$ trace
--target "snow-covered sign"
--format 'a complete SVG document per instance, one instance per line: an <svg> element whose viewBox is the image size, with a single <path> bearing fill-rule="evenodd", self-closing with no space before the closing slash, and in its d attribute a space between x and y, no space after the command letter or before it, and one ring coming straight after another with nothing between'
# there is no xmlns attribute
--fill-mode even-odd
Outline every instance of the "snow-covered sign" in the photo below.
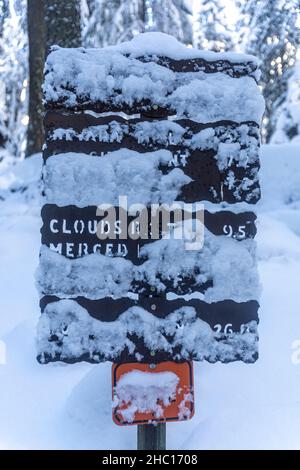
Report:
<svg viewBox="0 0 300 470"><path fill-rule="evenodd" d="M112 368L113 402L113 420L118 425L139 424L153 422L168 422L191 419L194 413L193 372L193 363L189 361L177 363L168 361L157 364L154 370L149 368L147 364L139 363L115 364Z"/></svg>
<svg viewBox="0 0 300 470"><path fill-rule="evenodd" d="M46 139L43 176L45 204L42 210L42 245L38 278L42 312L38 329L38 357L41 362L60 360L68 362L133 361L153 362L190 359L228 362L235 360L254 362L257 357L257 336L259 284L256 267L255 242L255 215L251 207L260 199L259 179L259 127L264 105L257 84L259 74L255 57L228 53L219 54L187 48L167 35L147 32L122 45L98 49L66 49L54 47L46 60L44 92L46 110L45 125ZM188 242L195 226L203 228L200 246L194 250ZM176 209L167 223L157 209L176 203ZM114 219L109 211L114 208Z"/></svg>

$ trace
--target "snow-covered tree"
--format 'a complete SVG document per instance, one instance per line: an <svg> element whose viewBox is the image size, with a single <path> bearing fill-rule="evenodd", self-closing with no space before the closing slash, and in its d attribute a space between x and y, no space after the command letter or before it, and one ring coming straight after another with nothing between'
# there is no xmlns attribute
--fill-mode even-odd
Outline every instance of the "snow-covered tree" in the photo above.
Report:
<svg viewBox="0 0 300 470"><path fill-rule="evenodd" d="M45 35L44 10L40 5L40 0L28 0L28 12L27 16L28 20L29 59L29 97L28 108L29 122L27 136L27 145L26 154L31 155L41 151L43 143L43 116L42 93L42 87L45 52Z"/></svg>
<svg viewBox="0 0 300 470"><path fill-rule="evenodd" d="M289 80L286 98L282 106L279 108L276 128L271 140L272 143L285 143L290 141L294 141L300 142L300 61L297 61L292 75Z"/></svg>
<svg viewBox="0 0 300 470"><path fill-rule="evenodd" d="M266 102L266 111L264 121L264 129L265 139L269 140L274 130L276 122L277 110L284 100L286 93L288 80L291 75L294 66L297 46L300 40L299 18L300 10L300 5L299 0L243 0L238 2L240 7L241 15L241 19L238 25L240 32L240 45L242 50L255 55L261 59L261 69L262 73L261 80L262 89Z"/></svg>
<svg viewBox="0 0 300 470"><path fill-rule="evenodd" d="M119 43L131 39L134 35L145 31L146 13L144 0L84 0L83 5L84 16L83 37L84 46L95 47L102 47Z"/></svg>
<svg viewBox="0 0 300 470"><path fill-rule="evenodd" d="M29 121L27 137L27 155L40 151L43 143L43 121L42 88L45 51L54 44L64 47L77 47L81 45L81 25L80 0L64 0L63 2L59 0L28 0L28 25L29 47Z"/></svg>
<svg viewBox="0 0 300 470"><path fill-rule="evenodd" d="M27 85L28 65L27 60L28 56L27 43L26 20L26 0L2 0L1 4L0 23L0 110L1 116L0 121L1 133L4 137L6 149L13 155L20 156L24 154L26 139L26 130L28 121L27 110Z"/></svg>
<svg viewBox="0 0 300 470"><path fill-rule="evenodd" d="M192 11L189 0L164 0L163 2L156 0L82 0L83 21L84 25L83 30L83 41L86 46L95 47L102 47L108 45L116 44L130 39L135 35L141 32L150 31L160 31L173 35L179 40L188 44L192 44L192 26L191 19Z"/></svg>
<svg viewBox="0 0 300 470"><path fill-rule="evenodd" d="M234 0L199 0L196 4L196 8L195 39L196 46L202 49L212 50L217 52L221 52L235 49L235 35L234 22L237 8Z"/></svg>
<svg viewBox="0 0 300 470"><path fill-rule="evenodd" d="M161 0L149 0L146 2L147 18L146 30L163 32L171 35L175 37L180 41L186 44L193 44L192 13L191 1L181 0L166 0L162 3Z"/></svg>
<svg viewBox="0 0 300 470"><path fill-rule="evenodd" d="M47 48L54 44L56 44L62 47L77 47L81 46L81 9L80 11L81 4L80 0L43 0L45 9L44 13L45 17L46 35L46 46Z"/></svg>
<svg viewBox="0 0 300 470"><path fill-rule="evenodd" d="M8 0L0 0L0 37L2 37L4 29L4 27L5 19L8 17L9 13L9 4Z"/></svg>

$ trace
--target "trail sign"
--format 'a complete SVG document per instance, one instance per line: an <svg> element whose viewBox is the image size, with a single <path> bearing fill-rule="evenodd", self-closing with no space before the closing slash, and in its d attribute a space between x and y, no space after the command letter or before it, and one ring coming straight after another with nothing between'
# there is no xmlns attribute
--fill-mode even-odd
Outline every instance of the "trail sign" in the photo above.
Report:
<svg viewBox="0 0 300 470"><path fill-rule="evenodd" d="M194 414L194 397L193 366L192 362L184 362L178 363L177 362L162 362L153 368L153 364L147 364L139 363L131 364L125 363L119 364L115 364L112 368L113 410L113 419L116 424L120 426L137 424L139 425L153 422L158 423L164 423L182 420L191 419ZM143 410L137 409L133 404L137 399L141 402ZM143 403L145 395L151 396L147 403ZM134 383L132 387L132 379ZM149 387L151 390L149 394Z"/></svg>
<svg viewBox="0 0 300 470"><path fill-rule="evenodd" d="M47 58L44 89L46 112L43 180L45 203L42 210L42 245L38 278L42 313L39 324L38 359L43 363L54 361L76 362L82 360L95 363L108 360L118 364L129 362L158 364L163 361L186 361L193 360L254 362L258 356L258 282L255 252L256 217L252 208L260 197L259 178L259 127L264 103L257 86L257 62L252 56L208 53L184 47L169 37L154 33L143 35L123 45L96 50L53 48ZM164 219L159 210L169 206L170 219Z"/></svg>

